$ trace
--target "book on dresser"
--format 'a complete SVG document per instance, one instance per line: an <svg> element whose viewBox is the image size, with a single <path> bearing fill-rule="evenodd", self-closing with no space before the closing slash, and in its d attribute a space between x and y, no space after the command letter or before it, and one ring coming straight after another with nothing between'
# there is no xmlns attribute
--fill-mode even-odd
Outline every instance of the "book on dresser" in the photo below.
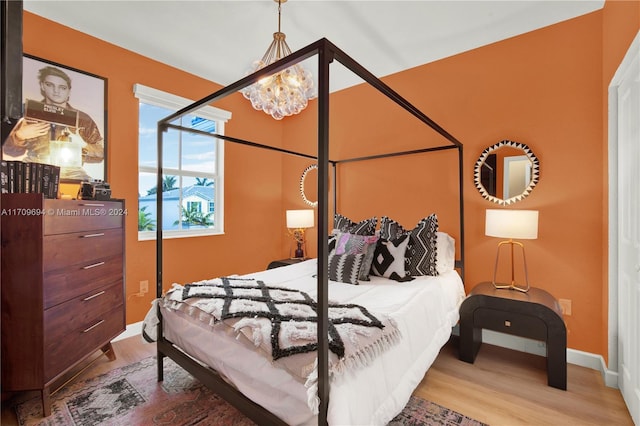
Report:
<svg viewBox="0 0 640 426"><path fill-rule="evenodd" d="M125 329L124 235L125 211L124 200L101 201L48 199L41 193L2 194L1 205L1 310L2 314L1 331L2 391L40 390L42 399L44 416L51 414L49 399L52 384L70 370L84 362L96 352L101 351L110 359L116 359L110 342Z"/></svg>

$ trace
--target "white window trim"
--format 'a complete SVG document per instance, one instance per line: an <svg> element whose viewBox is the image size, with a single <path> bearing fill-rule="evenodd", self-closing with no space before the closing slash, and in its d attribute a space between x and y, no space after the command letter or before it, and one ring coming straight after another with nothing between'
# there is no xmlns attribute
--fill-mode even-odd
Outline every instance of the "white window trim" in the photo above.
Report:
<svg viewBox="0 0 640 426"><path fill-rule="evenodd" d="M216 219L217 223L215 229L189 230L163 230L163 239L206 236L213 235L224 235L224 227L224 141L219 141L219 146L217 152L217 174L214 206L223 206L217 213ZM173 109L177 111L195 102L189 99L158 90L141 84L134 84L133 89L134 96L145 103L164 108ZM201 107L197 110L197 116L218 122L217 133L223 135L226 122L232 118L232 112L206 105ZM138 241L155 240L157 235L157 231L138 231ZM148 168L138 166L138 171L157 173L157 167Z"/></svg>

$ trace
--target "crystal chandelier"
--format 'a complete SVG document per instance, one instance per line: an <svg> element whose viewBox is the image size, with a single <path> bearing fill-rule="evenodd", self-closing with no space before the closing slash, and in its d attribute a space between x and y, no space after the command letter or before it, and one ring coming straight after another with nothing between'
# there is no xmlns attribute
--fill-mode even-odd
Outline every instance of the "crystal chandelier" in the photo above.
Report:
<svg viewBox="0 0 640 426"><path fill-rule="evenodd" d="M250 100L255 110L261 110L270 115L276 120L280 120L286 116L297 114L307 107L308 100L317 97L311 73L298 64L296 64L275 74L264 77L254 84L242 90L244 97ZM290 54L291 50L285 40L286 36L280 30L281 4L288 0L274 0L278 5L278 31L273 34L273 40L261 60L254 62L250 74Z"/></svg>

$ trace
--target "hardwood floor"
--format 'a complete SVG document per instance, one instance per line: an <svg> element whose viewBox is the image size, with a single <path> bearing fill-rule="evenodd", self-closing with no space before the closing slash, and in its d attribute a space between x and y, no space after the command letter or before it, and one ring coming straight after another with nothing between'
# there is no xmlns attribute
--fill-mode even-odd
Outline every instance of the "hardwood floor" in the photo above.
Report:
<svg viewBox="0 0 640 426"><path fill-rule="evenodd" d="M570 364L568 366L568 390L564 391L547 386L545 358L484 344L481 349L474 364L469 364L458 360L457 340L455 336L443 349L415 392L419 396L494 426L535 425L634 425L618 389L606 387L599 372ZM114 342L117 359L111 363L103 356L77 378L89 378L155 354L155 345L143 343L138 336ZM1 425L11 426L18 424L11 405L19 399L33 397L36 392L14 394L5 401L3 397Z"/></svg>

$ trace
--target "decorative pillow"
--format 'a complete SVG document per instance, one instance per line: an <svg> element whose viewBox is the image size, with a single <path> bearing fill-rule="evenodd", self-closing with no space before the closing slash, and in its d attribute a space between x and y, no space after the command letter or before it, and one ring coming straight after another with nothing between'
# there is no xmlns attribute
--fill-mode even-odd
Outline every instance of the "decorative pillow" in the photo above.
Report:
<svg viewBox="0 0 640 426"><path fill-rule="evenodd" d="M361 267L359 277L360 280L369 281L369 275L377 241L379 236L368 236L345 233L340 233L337 239L335 255L352 254L365 254Z"/></svg>
<svg viewBox="0 0 640 426"><path fill-rule="evenodd" d="M395 239L402 235L409 235L410 239L405 258L406 264L405 268L409 274L413 276L426 275L439 275L436 268L437 252L437 240L438 222L436 214L432 214L420 220L420 221L413 230L406 230L400 223L385 216L381 217L380 237L384 239Z"/></svg>
<svg viewBox="0 0 640 426"><path fill-rule="evenodd" d="M398 281L410 280L405 270L405 254L410 239L408 233L393 240L380 239L376 246L371 267L371 271L373 275L385 277Z"/></svg>
<svg viewBox="0 0 640 426"><path fill-rule="evenodd" d="M328 253L330 253L335 250L338 236L339 236L339 233L335 232L328 236Z"/></svg>
<svg viewBox="0 0 640 426"><path fill-rule="evenodd" d="M329 280L357 285L358 283L358 279L363 259L365 255L364 253L356 254L348 254L338 255L331 253L328 258Z"/></svg>
<svg viewBox="0 0 640 426"><path fill-rule="evenodd" d="M376 230L377 222L377 217L373 217L361 221L356 223L352 221L346 217L336 213L334 217L334 228L342 232L353 234L362 235L374 235Z"/></svg>
<svg viewBox="0 0 640 426"><path fill-rule="evenodd" d="M436 240L437 248L436 269L439 274L443 274L455 268L455 240L445 232L437 232L437 238Z"/></svg>
<svg viewBox="0 0 640 426"><path fill-rule="evenodd" d="M437 276L438 272L436 267L437 251L437 242L438 222L436 214L434 214L422 219L410 233L410 241L406 252L407 268L409 275L416 276L426 275Z"/></svg>
<svg viewBox="0 0 640 426"><path fill-rule="evenodd" d="M394 220L393 220L386 216L383 216L381 219L380 231L379 232L380 238L387 240L393 240L395 239L410 232L404 229L401 224Z"/></svg>

